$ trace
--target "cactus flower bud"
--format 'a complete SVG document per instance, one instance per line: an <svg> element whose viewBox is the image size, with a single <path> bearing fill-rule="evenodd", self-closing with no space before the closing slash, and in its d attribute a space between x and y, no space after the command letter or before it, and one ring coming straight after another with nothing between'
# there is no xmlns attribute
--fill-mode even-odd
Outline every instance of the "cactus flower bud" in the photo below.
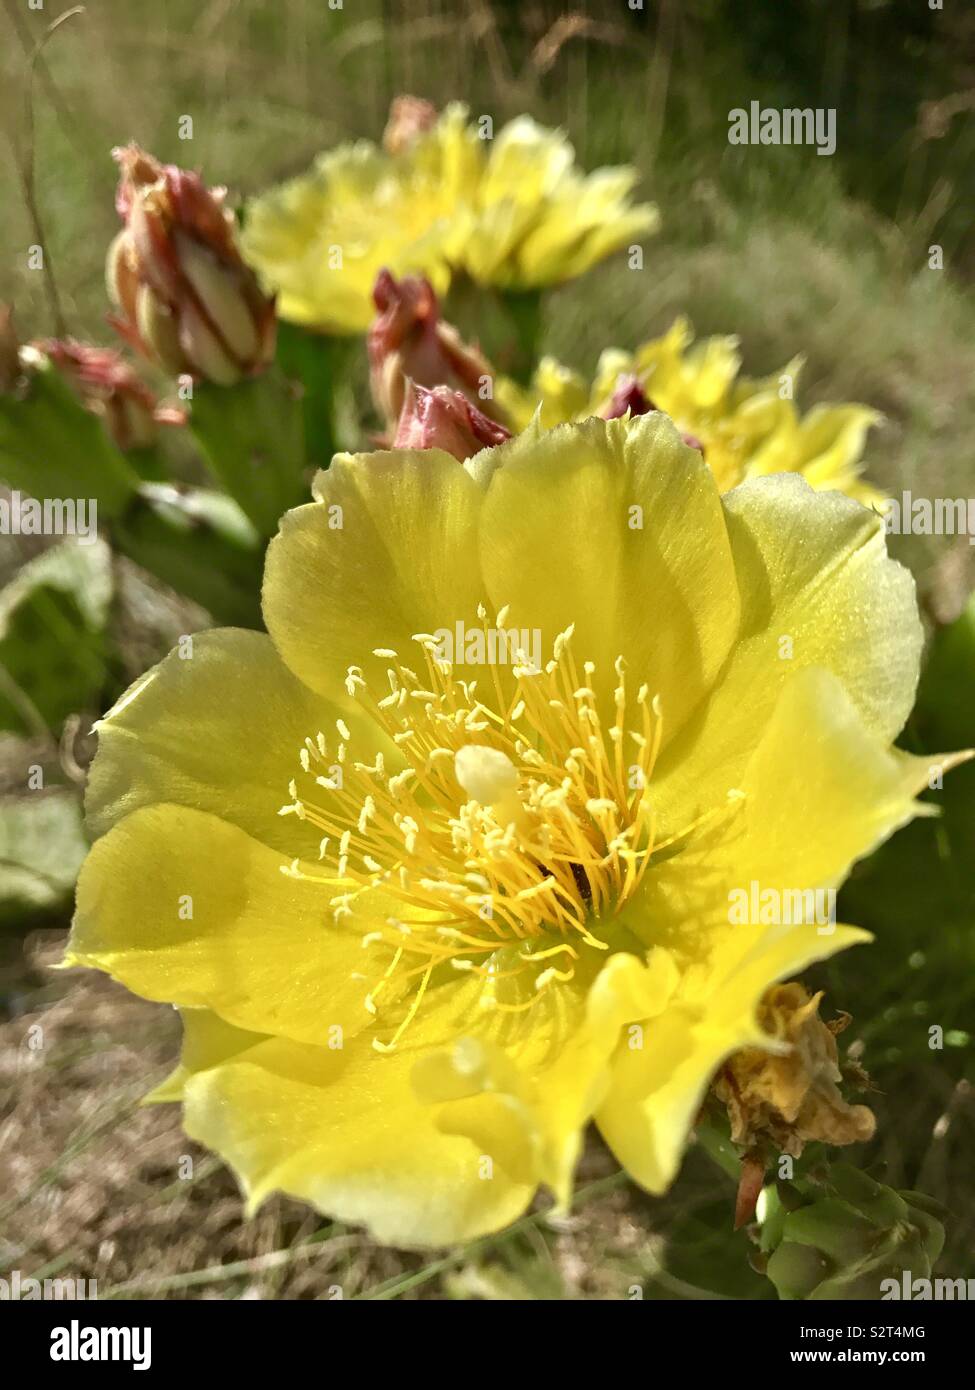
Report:
<svg viewBox="0 0 975 1390"><path fill-rule="evenodd" d="M893 1279L900 1283L905 1273L924 1279L930 1276L944 1244L943 1211L923 1194L893 1190L847 1164L835 1164L822 1184L801 1178L774 1191L762 1233L762 1248L768 1255L765 1271L783 1300L877 1300L883 1295L882 1281Z"/></svg>
<svg viewBox="0 0 975 1390"><path fill-rule="evenodd" d="M612 396L600 413L601 417L607 420L619 418L629 411L632 416L643 415L657 408L646 395L639 381L634 375L624 375L619 376Z"/></svg>
<svg viewBox="0 0 975 1390"><path fill-rule="evenodd" d="M659 409L646 394L638 378L631 374L620 374L612 395L598 412L599 417L608 420L618 418L629 412L632 417L652 412ZM702 441L692 433L681 431L681 438L686 445L704 454Z"/></svg>
<svg viewBox="0 0 975 1390"><path fill-rule="evenodd" d="M442 386L462 393L475 405L483 404L481 393L484 382L493 379L493 369L477 348L466 345L455 328L442 320L436 294L428 280L408 275L397 282L386 269L378 275L372 296L379 313L369 331L367 343L370 365L370 379L373 399L390 435L394 435L404 406L407 379L427 388Z"/></svg>
<svg viewBox="0 0 975 1390"><path fill-rule="evenodd" d="M46 357L72 387L83 404L101 419L108 433L118 448L124 451L151 447L156 441L159 424L183 424L186 412L158 405L155 396L117 352L68 339L64 340L42 340L32 346Z"/></svg>
<svg viewBox="0 0 975 1390"><path fill-rule="evenodd" d="M191 374L227 386L260 371L273 357L276 327L274 303L261 292L253 272L244 264L237 246L233 213L223 206L226 189L207 189L199 175L160 163L133 144L112 152L122 171L115 205L125 224L109 249L106 268L107 291L120 312L110 320L124 339L171 375Z"/></svg>
<svg viewBox="0 0 975 1390"><path fill-rule="evenodd" d="M440 385L430 390L409 380L406 385L406 397L394 441L394 447L418 449L440 448L463 462L485 448L498 445L511 437L508 430L479 411L461 392Z"/></svg>
<svg viewBox="0 0 975 1390"><path fill-rule="evenodd" d="M410 95L401 95L394 98L391 104L389 117L383 133L383 146L389 155L398 155L409 149L419 136L435 128L438 118L437 109L430 101Z"/></svg>

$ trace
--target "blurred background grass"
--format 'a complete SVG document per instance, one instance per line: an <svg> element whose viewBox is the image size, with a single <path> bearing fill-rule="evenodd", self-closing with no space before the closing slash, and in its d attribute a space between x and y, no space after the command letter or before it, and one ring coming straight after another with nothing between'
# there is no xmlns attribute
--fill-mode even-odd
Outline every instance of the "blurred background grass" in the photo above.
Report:
<svg viewBox="0 0 975 1390"><path fill-rule="evenodd" d="M379 137L391 96L405 90L439 102L459 98L499 123L522 111L569 130L584 165L632 161L662 213L662 232L649 243L638 296L622 259L551 295L543 348L586 370L605 345L631 346L688 313L698 333L738 332L747 372L762 375L804 352L801 401L862 399L888 416L868 445L869 476L883 487L942 497L973 493L975 431L972 186L975 149L975 9L905 0L649 1L635 11L623 0L589 4L348 0L337 10L325 0L92 0L55 30L35 66L33 141L25 113L25 56L68 3L1 0L0 115L3 119L0 300L14 301L23 337L56 331L44 278L27 268L26 247L42 239L68 330L106 343L103 252L116 227L111 146L132 139L231 188L235 202L304 167L319 150L351 136ZM164 1070L176 1048L172 1016L105 983L50 975L63 924L57 919L27 939L9 931L0 944L0 1096L6 1090L0 1133L0 1266L93 1275L120 1295L325 1297L336 1283L351 1297L583 1297L768 1297L772 1289L748 1268L748 1237L730 1233L732 1183L695 1152L670 1199L653 1202L616 1177L611 1159L595 1142L585 1160L580 1209L556 1230L535 1216L508 1235L434 1262L382 1250L283 1201L246 1227L228 1174L200 1153L192 1181L176 1180L177 1155L195 1152L180 1135L176 1111L136 1109L147 1058ZM948 792L949 818L914 825L854 876L845 898L849 918L873 928L879 940L820 971L831 1007L854 1013L853 1049L876 1080L879 1134L861 1160L887 1182L924 1189L952 1209L944 1270L954 1276L975 1272L971 1031L975 1031L974 780L963 769ZM767 106L836 106L838 146L832 159L803 148L729 147L727 112L754 99ZM972 548L943 538L895 538L891 548L913 566L928 611L949 619L972 587ZM165 649L189 617L130 575L125 660L131 676ZM89 751L83 728L58 749L4 748L0 776L16 781L31 758L54 757L72 775ZM39 233L19 173L33 148ZM937 748L938 718L908 730L916 747ZM26 559L25 543L4 539L4 574ZM46 1047L33 1055L25 1042L31 1021L44 1020ZM973 689L955 685L938 696L970 712ZM928 248L942 246L945 270L929 269ZM928 1047L930 1025L944 1028L944 1050ZM193 117L193 141L178 139L179 119Z"/></svg>

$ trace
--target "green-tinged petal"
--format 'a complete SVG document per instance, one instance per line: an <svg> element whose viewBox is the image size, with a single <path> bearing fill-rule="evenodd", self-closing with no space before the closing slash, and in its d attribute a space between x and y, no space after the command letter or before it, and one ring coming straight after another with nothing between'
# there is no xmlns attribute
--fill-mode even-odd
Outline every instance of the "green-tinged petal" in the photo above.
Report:
<svg viewBox="0 0 975 1390"><path fill-rule="evenodd" d="M102 969L143 997L214 1011L238 1028L280 1035L306 1042L325 1042L335 1025L351 1035L373 1022L365 1004L371 980L363 977L368 965L377 979L383 967L362 949L363 925L336 925L328 908L329 894L321 883L297 879L283 872L289 861L235 826L206 813L176 806L158 805L134 811L97 842L85 862L78 885L77 910L64 963Z"/></svg>
<svg viewBox="0 0 975 1390"><path fill-rule="evenodd" d="M383 747L379 731L370 726L367 737L358 711L331 703L307 688L290 672L265 634L227 628L195 635L135 682L98 725L99 745L88 783L86 808L89 826L97 837L135 809L166 801L214 813L289 857L316 852L321 835L306 823L277 814L288 799L289 782L298 772L302 742L322 731L334 746L338 717L355 727L359 748Z"/></svg>
<svg viewBox="0 0 975 1390"><path fill-rule="evenodd" d="M722 511L714 481L697 452L684 446L670 421L658 413L631 422L595 420L537 435L533 430L494 451L497 464L484 504L480 542L482 571L495 605L510 604L513 625L541 629L543 653L558 632L574 624L573 646L579 661L594 661L599 689L607 693L618 683L613 664L622 655L633 679L661 697L665 735L670 736L705 695L727 655L738 625L738 593Z"/></svg>
<svg viewBox="0 0 975 1390"><path fill-rule="evenodd" d="M393 649L409 664L421 656L412 635L452 626L458 619L472 625L483 592L477 560L476 534L483 492L457 460L437 449L339 457L315 482L316 502L287 513L268 551L263 598L265 622L285 662L308 686L323 693L341 692L350 664L378 670L384 693L386 660L371 657L374 649Z"/></svg>

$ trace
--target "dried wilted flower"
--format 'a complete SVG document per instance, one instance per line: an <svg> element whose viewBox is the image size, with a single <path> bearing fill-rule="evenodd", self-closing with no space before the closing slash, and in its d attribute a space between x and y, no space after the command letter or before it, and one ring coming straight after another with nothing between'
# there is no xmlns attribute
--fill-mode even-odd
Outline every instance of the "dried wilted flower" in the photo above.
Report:
<svg viewBox="0 0 975 1390"><path fill-rule="evenodd" d="M115 205L126 224L109 249L106 271L109 294L121 313L110 321L127 341L173 376L187 373L228 386L260 370L273 357L276 328L274 302L260 291L254 273L243 263L237 246L234 215L224 207L225 188L208 189L198 175L171 165L163 165L134 144L112 151L122 171Z"/></svg>
<svg viewBox="0 0 975 1390"><path fill-rule="evenodd" d="M810 997L801 983L794 981L771 988L759 1003L759 1023L776 1052L758 1047L747 1048L729 1058L715 1080L713 1092L728 1109L732 1141L746 1151L740 1188L736 1226L750 1218L765 1174L764 1152L769 1145L782 1154L799 1157L808 1141L822 1141L838 1147L871 1139L875 1129L875 1115L863 1104L851 1105L843 1099L839 1085L843 1078L839 1065L836 1037L849 1024L848 1015L827 1024L818 1015L822 992Z"/></svg>

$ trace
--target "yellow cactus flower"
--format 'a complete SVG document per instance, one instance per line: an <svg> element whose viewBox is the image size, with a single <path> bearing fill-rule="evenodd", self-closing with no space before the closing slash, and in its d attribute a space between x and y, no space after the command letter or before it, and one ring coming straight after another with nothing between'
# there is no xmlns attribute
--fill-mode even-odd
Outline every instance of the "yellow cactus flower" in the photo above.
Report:
<svg viewBox="0 0 975 1390"><path fill-rule="evenodd" d="M250 202L242 239L245 257L276 294L279 318L332 333L362 333L368 328L374 313L371 290L383 268L398 276L410 273L424 274L441 294L448 288L450 275L444 254L444 238L451 207L450 191L423 165L412 159L399 164L365 141L322 155L309 173L298 177Z"/></svg>
<svg viewBox="0 0 975 1390"><path fill-rule="evenodd" d="M868 936L803 908L768 917L766 896L840 884L852 863L915 814L930 765L890 747L912 705L922 638L910 575L887 557L882 520L838 493L818 494L794 476L758 477L722 497L708 468L661 412L644 416L526 432L463 463L438 448L340 456L315 480L314 501L286 514L268 553L263 605L269 635L229 629L202 634L135 684L101 723L87 806L96 841L83 870L67 964L101 968L139 994L178 1005L186 1028L181 1067L155 1098L182 1099L186 1131L234 1166L253 1210L271 1191L284 1191L398 1246L451 1243L500 1228L523 1212L540 1186L567 1204L585 1127L592 1118L635 1180L654 1193L671 1183L710 1077L739 1048L771 1046L756 1011L770 984ZM762 884L761 921L739 909L743 887Z"/></svg>
<svg viewBox="0 0 975 1390"><path fill-rule="evenodd" d="M254 200L249 207L243 242L249 261L278 295L278 313L285 319L336 333L365 332L373 316L372 289L380 270L425 275L440 294L447 289L452 271L465 271L482 284L514 289L537 289L575 276L657 224L656 209L649 205L633 206L628 199L637 175L629 168L601 169L588 176L576 171L572 146L560 131L547 130L524 116L504 126L494 139L482 139L465 106L454 102L432 123L414 118L386 151L365 140L321 156L311 171Z"/></svg>
<svg viewBox="0 0 975 1390"><path fill-rule="evenodd" d="M577 172L573 147L561 131L548 129L524 115L506 125L487 146L482 174L460 216L461 228L453 252L453 263L481 284L516 290L544 287L576 277L613 252L657 228L659 217L653 204L631 205L629 199L639 175L630 167L604 168L587 175Z"/></svg>
<svg viewBox="0 0 975 1390"><path fill-rule="evenodd" d="M551 357L541 360L530 389L506 379L497 382L497 401L516 429L524 428L540 406L543 427L597 415L605 417L621 377L635 380L655 407L671 416L683 432L698 442L722 492L749 478L776 472L800 472L813 488L843 491L868 506L882 506L885 495L861 478L863 449L868 429L883 419L879 412L859 404L817 405L801 416L793 397L802 362L799 357L766 379L739 377L741 360L735 336L715 336L695 345L689 323L680 317L665 335L640 345L633 353L610 348L601 355L592 384Z"/></svg>

